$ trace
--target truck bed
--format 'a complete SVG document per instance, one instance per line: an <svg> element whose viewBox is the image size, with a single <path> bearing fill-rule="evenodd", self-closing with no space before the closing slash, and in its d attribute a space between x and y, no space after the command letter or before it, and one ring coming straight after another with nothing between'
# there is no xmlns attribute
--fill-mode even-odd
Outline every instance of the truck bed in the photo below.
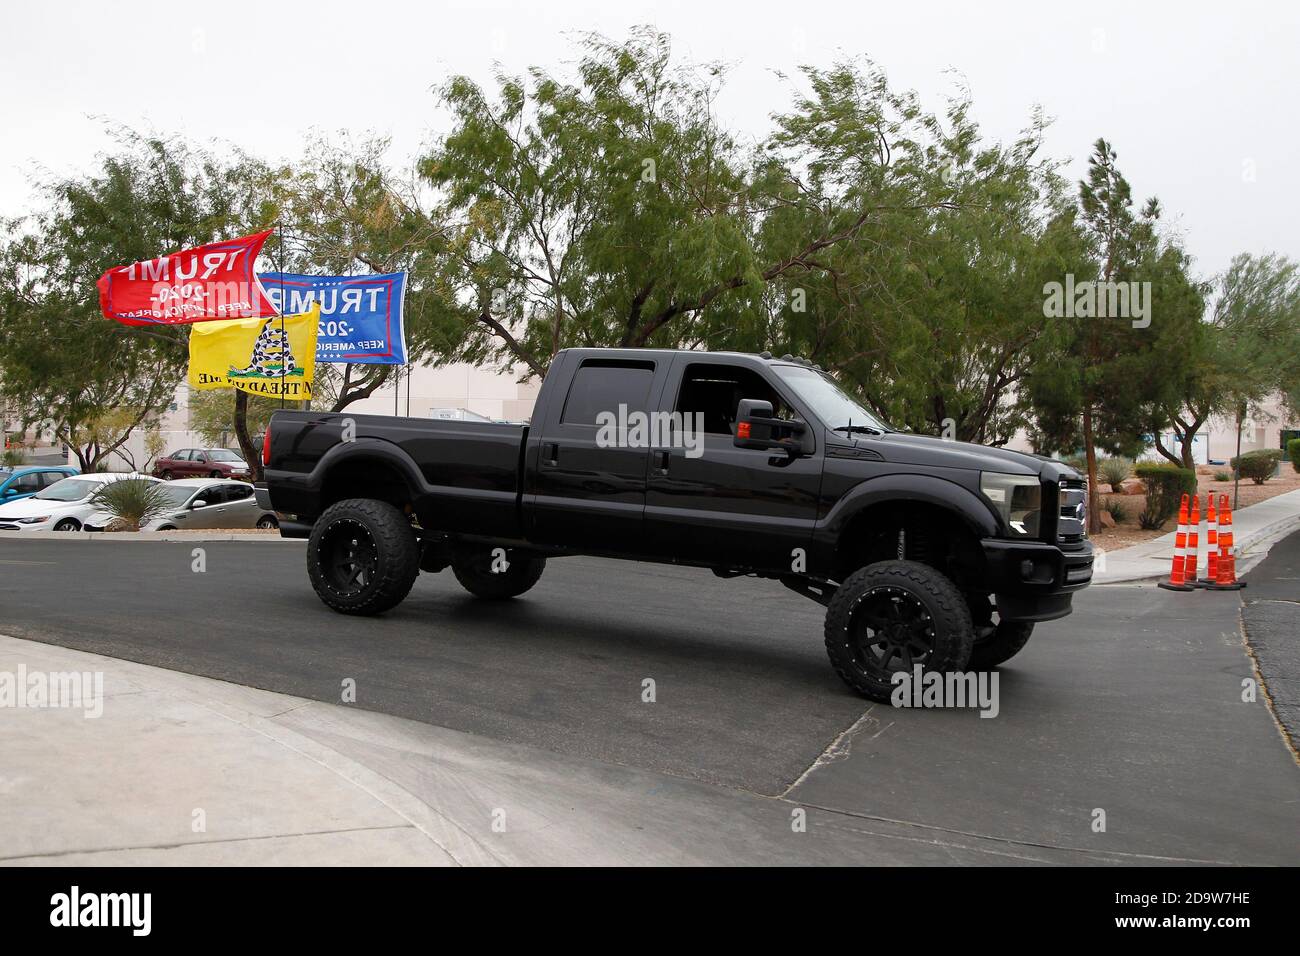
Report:
<svg viewBox="0 0 1300 956"><path fill-rule="evenodd" d="M326 472L344 446L344 429L351 427L355 453L365 448L364 465L353 462L350 468L369 467L378 481L385 469L409 469L411 461L418 463L418 474L401 473L404 479L418 481L423 507L437 508L441 530L513 537L520 535L521 459L529 426L521 424L446 420L308 411L277 411L272 430L272 461L275 467L265 474L276 511L313 516ZM398 448L406 455L390 454Z"/></svg>

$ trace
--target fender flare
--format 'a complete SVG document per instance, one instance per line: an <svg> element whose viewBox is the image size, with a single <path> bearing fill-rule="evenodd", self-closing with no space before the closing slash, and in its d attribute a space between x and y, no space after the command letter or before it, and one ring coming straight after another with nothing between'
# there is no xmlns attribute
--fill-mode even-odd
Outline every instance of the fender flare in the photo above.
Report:
<svg viewBox="0 0 1300 956"><path fill-rule="evenodd" d="M428 494L428 485L418 467L409 454L392 442L382 439L365 437L331 446L321 457L307 477L306 486L317 494L322 490L330 472L337 466L360 459L377 460L393 468L402 479L413 499Z"/></svg>
<svg viewBox="0 0 1300 956"><path fill-rule="evenodd" d="M818 523L814 531L814 541L827 567L833 566L839 541L846 528L863 510L878 504L890 502L918 502L937 506L955 514L978 539L999 535L999 518L988 503L967 488L947 479L932 476L898 473L866 479L849 490Z"/></svg>

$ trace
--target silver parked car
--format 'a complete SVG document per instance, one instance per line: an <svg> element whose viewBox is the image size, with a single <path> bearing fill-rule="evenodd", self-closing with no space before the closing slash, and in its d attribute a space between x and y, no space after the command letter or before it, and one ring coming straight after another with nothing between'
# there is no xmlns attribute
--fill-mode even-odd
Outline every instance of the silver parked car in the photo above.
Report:
<svg viewBox="0 0 1300 956"><path fill-rule="evenodd" d="M146 523L141 530L234 529L272 529L279 526L275 512L264 510L256 502L253 485L245 482L224 479L192 478L174 480L160 485L172 505L163 515ZM84 528L91 531L103 531L112 518L102 512L86 520Z"/></svg>

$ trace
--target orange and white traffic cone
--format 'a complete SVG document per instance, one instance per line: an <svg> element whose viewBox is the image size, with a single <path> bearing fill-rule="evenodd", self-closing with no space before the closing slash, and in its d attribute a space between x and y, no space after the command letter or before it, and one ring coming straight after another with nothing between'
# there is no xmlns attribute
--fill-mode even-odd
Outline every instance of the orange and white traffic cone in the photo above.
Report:
<svg viewBox="0 0 1300 956"><path fill-rule="evenodd" d="M1191 500L1190 518L1188 527L1187 550L1185 564L1185 583L1195 588L1197 581L1197 571L1199 556L1200 503L1198 494L1194 494Z"/></svg>
<svg viewBox="0 0 1300 956"><path fill-rule="evenodd" d="M1190 591L1195 589L1186 584L1186 570L1187 532L1189 520L1189 498L1188 494L1182 494L1179 511L1178 526L1175 538L1175 548L1169 581L1160 581L1158 586L1165 589L1180 591Z"/></svg>
<svg viewBox="0 0 1300 956"><path fill-rule="evenodd" d="M1218 590L1238 590L1245 587L1247 583L1237 580L1235 572L1235 550L1232 527L1232 514L1227 495L1220 495L1219 510L1219 530L1218 534L1219 554L1216 579L1215 583L1206 585L1207 588Z"/></svg>
<svg viewBox="0 0 1300 956"><path fill-rule="evenodd" d="M1218 567L1218 522L1214 494L1210 493L1207 497L1207 532L1206 536L1207 558L1207 576L1196 583L1202 587L1217 583Z"/></svg>

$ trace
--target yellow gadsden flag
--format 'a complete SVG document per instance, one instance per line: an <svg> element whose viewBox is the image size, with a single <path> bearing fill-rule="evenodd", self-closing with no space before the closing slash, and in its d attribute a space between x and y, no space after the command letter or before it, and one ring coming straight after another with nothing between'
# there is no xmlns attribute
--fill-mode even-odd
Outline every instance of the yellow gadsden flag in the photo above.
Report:
<svg viewBox="0 0 1300 956"><path fill-rule="evenodd" d="M199 322L191 326L188 384L197 389L237 388L253 394L297 400L311 399L320 311L318 302L306 313L294 316Z"/></svg>

